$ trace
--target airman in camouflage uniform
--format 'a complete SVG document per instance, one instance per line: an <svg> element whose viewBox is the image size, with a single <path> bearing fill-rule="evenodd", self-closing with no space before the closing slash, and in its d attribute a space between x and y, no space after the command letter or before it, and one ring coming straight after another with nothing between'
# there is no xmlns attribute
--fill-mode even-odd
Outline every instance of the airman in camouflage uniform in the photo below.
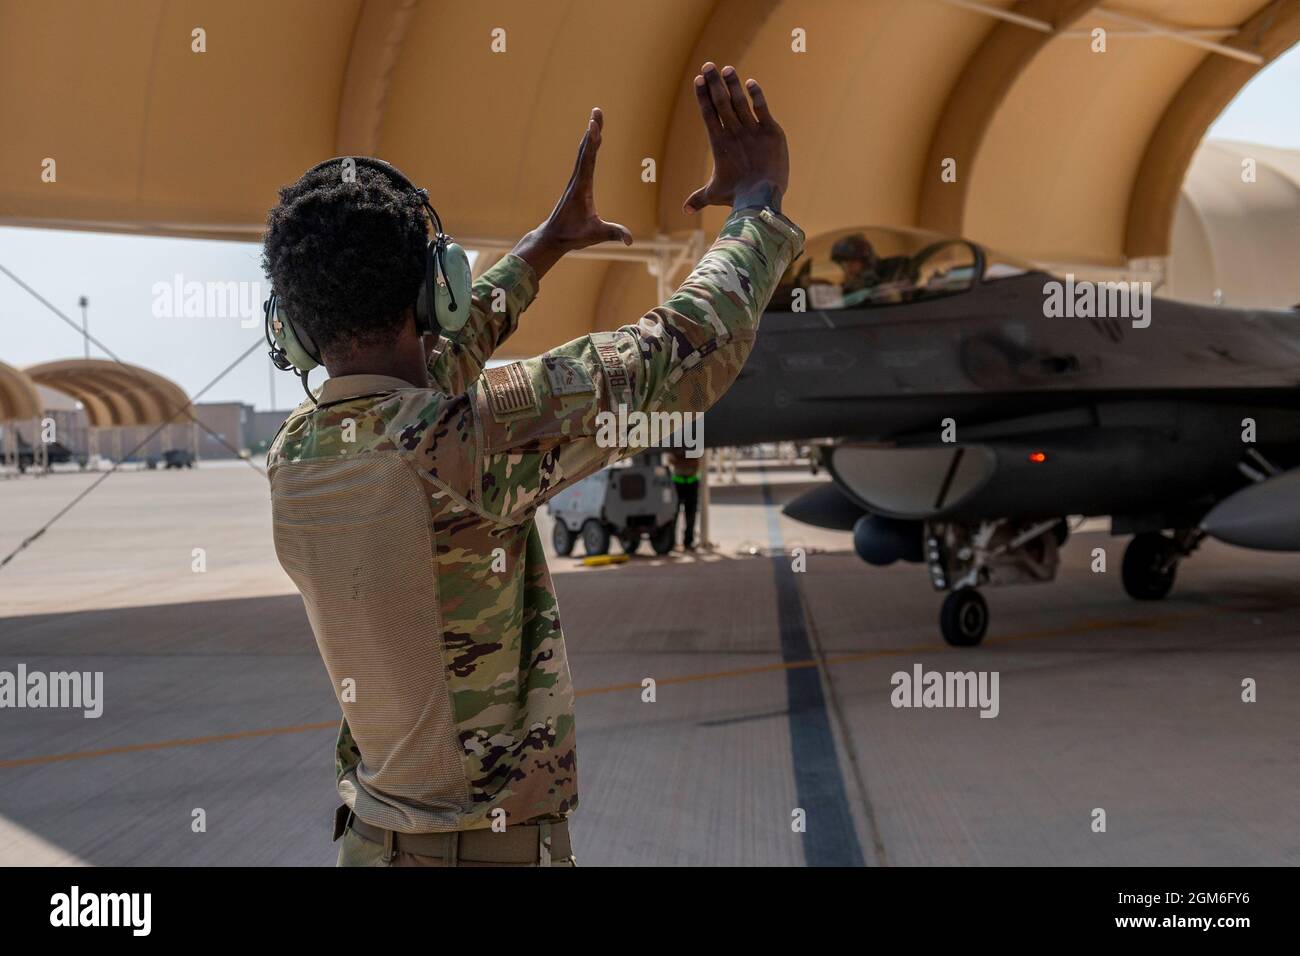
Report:
<svg viewBox="0 0 1300 956"><path fill-rule="evenodd" d="M803 233L769 207L736 208L711 247L673 296L632 325L575 339L538 357L484 370L488 358L510 336L539 289L532 267L514 254L501 259L475 283L471 319L458 335L441 338L428 364L428 384L375 375L346 375L329 379L315 398L293 411L268 452L277 553L299 587L344 714L337 745L337 789L357 820L399 834L447 833L566 818L578 803L574 699L557 604L534 514L549 497L638 448L601 446L596 439L600 412L703 412L731 386L750 352L761 314L783 272L802 247Z"/></svg>

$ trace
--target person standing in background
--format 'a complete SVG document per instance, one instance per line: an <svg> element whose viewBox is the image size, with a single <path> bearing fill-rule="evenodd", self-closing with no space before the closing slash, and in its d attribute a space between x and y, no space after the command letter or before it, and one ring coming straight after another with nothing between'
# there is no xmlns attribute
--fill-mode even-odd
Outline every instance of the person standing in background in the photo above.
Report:
<svg viewBox="0 0 1300 956"><path fill-rule="evenodd" d="M684 550L692 552L695 548L694 541L699 495L700 470L703 457L688 457L684 450L672 451L670 461L674 486L678 495L679 510L684 511L685 517L682 542Z"/></svg>

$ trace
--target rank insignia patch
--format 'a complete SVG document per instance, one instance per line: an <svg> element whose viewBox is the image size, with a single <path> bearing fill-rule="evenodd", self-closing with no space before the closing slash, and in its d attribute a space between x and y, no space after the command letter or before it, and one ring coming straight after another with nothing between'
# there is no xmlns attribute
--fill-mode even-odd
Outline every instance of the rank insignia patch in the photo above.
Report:
<svg viewBox="0 0 1300 956"><path fill-rule="evenodd" d="M540 412L535 391L532 383L525 371L522 362L514 362L507 365L487 369L483 374L488 391L488 403L498 423L525 414L536 415Z"/></svg>
<svg viewBox="0 0 1300 956"><path fill-rule="evenodd" d="M593 393L595 389L591 377L586 368L579 360L570 357L546 355L542 359L548 378L552 394L558 396Z"/></svg>

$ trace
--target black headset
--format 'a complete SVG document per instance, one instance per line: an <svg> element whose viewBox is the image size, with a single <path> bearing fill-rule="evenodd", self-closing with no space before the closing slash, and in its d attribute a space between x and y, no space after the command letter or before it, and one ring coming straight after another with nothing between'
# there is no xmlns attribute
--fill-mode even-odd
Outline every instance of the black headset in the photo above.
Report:
<svg viewBox="0 0 1300 956"><path fill-rule="evenodd" d="M356 182L355 169L360 165L380 172L418 196L428 216L434 234L426 246L425 275L415 307L417 332L421 335L457 331L465 325L470 313L472 274L466 251L443 231L440 218L429 201L427 190L416 186L393 165L373 157L336 157L313 166L302 178L336 163L340 165L340 175L343 182ZM279 295L273 289L264 305L264 330L272 363L282 371L293 371L300 379L309 398L314 402L307 380L311 370L322 364L319 348L309 335L281 308Z"/></svg>

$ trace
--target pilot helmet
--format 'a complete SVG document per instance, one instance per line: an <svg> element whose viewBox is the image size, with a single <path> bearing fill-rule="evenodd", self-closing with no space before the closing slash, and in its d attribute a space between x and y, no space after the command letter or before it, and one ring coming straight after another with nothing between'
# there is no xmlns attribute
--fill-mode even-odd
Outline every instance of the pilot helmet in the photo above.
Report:
<svg viewBox="0 0 1300 956"><path fill-rule="evenodd" d="M833 244L830 255L833 262L856 261L865 261L869 262L875 259L874 251L865 236L859 232L840 239Z"/></svg>

